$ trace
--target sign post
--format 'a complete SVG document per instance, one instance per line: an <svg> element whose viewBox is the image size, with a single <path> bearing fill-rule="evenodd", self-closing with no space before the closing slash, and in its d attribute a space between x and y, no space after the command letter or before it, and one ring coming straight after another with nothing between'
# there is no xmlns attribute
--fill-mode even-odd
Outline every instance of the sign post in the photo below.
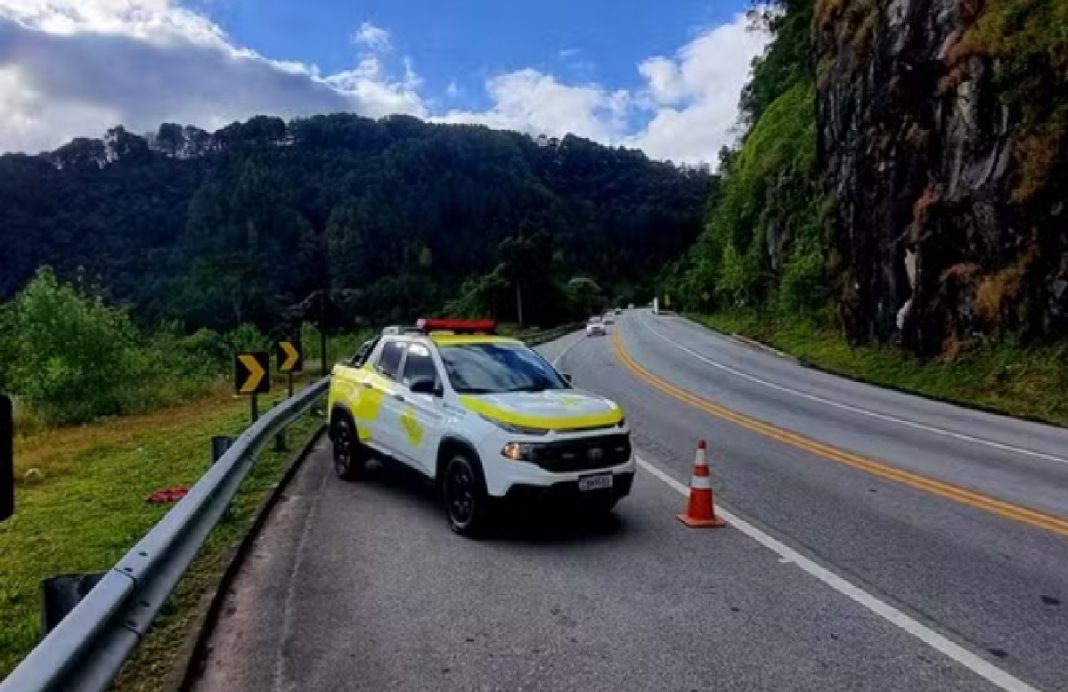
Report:
<svg viewBox="0 0 1068 692"><path fill-rule="evenodd" d="M288 396L293 397L293 373L300 373L303 368L303 357L300 339L283 339L276 343L276 365L278 372L286 374L288 381Z"/></svg>
<svg viewBox="0 0 1068 692"><path fill-rule="evenodd" d="M251 421L255 422L258 418L258 407L257 394L268 394L270 385L269 368L269 358L267 352L237 352L234 357L234 376L235 394L250 397L250 413Z"/></svg>
<svg viewBox="0 0 1068 692"><path fill-rule="evenodd" d="M11 399L6 395L0 393L0 522L7 519L14 513L14 482L13 459L13 407Z"/></svg>
<svg viewBox="0 0 1068 692"><path fill-rule="evenodd" d="M287 380L288 397L293 397L293 373L302 371L303 363L302 350L300 340L295 338L279 340L276 344L276 367L279 372L286 374ZM277 434L275 441L275 451L286 451L286 439L285 428Z"/></svg>

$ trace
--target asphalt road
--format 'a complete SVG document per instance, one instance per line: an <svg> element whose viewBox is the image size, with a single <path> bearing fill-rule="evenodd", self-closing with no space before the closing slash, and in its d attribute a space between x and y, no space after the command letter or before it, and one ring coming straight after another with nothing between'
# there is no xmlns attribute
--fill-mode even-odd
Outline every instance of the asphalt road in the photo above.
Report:
<svg viewBox="0 0 1068 692"><path fill-rule="evenodd" d="M487 689L676 690L891 690L1068 688L1068 539L1057 522L1068 514L1068 433L890 393L818 373L674 318L632 311L604 338L567 337L542 349L581 386L611 396L624 405L643 464L632 495L602 522L533 515L514 517L487 540L473 542L451 535L433 497L421 484L397 470L375 466L370 479L353 485L333 478L326 441L310 456L270 518L227 600L199 686L203 690ZM732 526L724 530L693 531L676 522L697 436L709 439L716 497Z"/></svg>

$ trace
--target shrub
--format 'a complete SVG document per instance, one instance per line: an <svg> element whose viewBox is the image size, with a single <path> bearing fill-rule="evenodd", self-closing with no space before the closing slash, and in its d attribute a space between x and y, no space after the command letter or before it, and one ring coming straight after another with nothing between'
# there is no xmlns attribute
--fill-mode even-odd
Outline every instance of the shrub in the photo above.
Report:
<svg viewBox="0 0 1068 692"><path fill-rule="evenodd" d="M47 266L6 306L0 306L0 387L17 395L21 420L50 424L69 424L83 422L102 416L133 412L180 401L202 392L208 383L229 371L231 345L218 333L205 329L186 335L176 323L166 323L147 338L136 329L125 311L105 305L99 297L58 280ZM243 329L234 342L253 343L259 330Z"/></svg>
<svg viewBox="0 0 1068 692"><path fill-rule="evenodd" d="M267 336L255 325L248 323L242 323L236 328L226 334L224 340L230 351L268 351L271 344Z"/></svg>
<svg viewBox="0 0 1068 692"><path fill-rule="evenodd" d="M137 355L137 332L125 312L107 307L100 298L84 294L69 285L59 283L50 268L43 268L19 294L7 311L3 359L9 363L5 376L9 381L8 386L23 399L33 411L48 422L69 423L120 412L126 408L144 372L145 361Z"/></svg>
<svg viewBox="0 0 1068 692"><path fill-rule="evenodd" d="M780 285L779 300L780 309L794 313L807 313L817 310L826 303L827 293L824 272L824 259L822 253L816 250L811 252L801 254L793 258L785 265Z"/></svg>

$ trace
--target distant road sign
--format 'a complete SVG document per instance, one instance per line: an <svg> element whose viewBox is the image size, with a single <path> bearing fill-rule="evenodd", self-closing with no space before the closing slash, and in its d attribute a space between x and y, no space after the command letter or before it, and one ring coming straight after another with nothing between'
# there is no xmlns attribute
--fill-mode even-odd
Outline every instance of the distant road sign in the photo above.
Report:
<svg viewBox="0 0 1068 692"><path fill-rule="evenodd" d="M303 363L301 344L299 340L295 339L280 340L276 345L276 352L277 370L282 373L302 372Z"/></svg>
<svg viewBox="0 0 1068 692"><path fill-rule="evenodd" d="M7 519L13 514L14 508L13 447L13 408L11 400L7 395L0 394L0 521Z"/></svg>
<svg viewBox="0 0 1068 692"><path fill-rule="evenodd" d="M234 381L236 393L241 395L264 394L269 392L270 380L267 374L269 369L269 355L265 352L243 352L235 354L234 360Z"/></svg>

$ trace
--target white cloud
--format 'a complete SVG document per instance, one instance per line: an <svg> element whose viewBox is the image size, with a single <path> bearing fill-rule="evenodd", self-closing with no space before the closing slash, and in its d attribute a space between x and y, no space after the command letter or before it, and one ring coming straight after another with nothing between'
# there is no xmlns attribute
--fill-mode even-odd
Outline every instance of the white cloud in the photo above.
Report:
<svg viewBox="0 0 1068 692"><path fill-rule="evenodd" d="M769 39L766 33L752 30L744 14L739 14L729 23L702 32L671 57L653 56L636 66L645 86L639 89L610 91L596 83L570 85L530 68L494 77L486 82L486 89L494 104L486 111L451 111L438 120L449 122L473 122L532 133L560 136L569 132L602 142L641 148L651 157L685 163L717 162L719 149L736 141L739 96L749 76L752 59L762 53ZM629 124L641 114L648 123L635 131Z"/></svg>
<svg viewBox="0 0 1068 692"><path fill-rule="evenodd" d="M356 44L375 51L384 52L390 50L392 43L392 37L390 32L383 28L377 26L370 22L364 21L353 35L352 40Z"/></svg>
<svg viewBox="0 0 1068 692"><path fill-rule="evenodd" d="M38 151L52 148L76 136L98 136L106 129L120 123L134 131L154 130L162 122L176 122L214 128L261 113L285 117L343 111L378 117L393 113L406 113L427 117L427 108L417 90L421 81L407 61L401 76L389 76L378 57L365 56L354 69L323 77L314 65L269 59L234 43L212 22L167 0L0 0L0 150Z"/></svg>
<svg viewBox="0 0 1068 692"><path fill-rule="evenodd" d="M364 21L352 38L363 49L353 68L324 76L314 64L270 59L236 43L206 17L179 6L177 0L0 0L0 150L48 150L76 136L94 136L119 123L134 131L154 130L161 122L188 123L211 129L261 113L285 117L346 110L373 117L402 112L443 122L472 122L555 137L571 133L605 143L639 147L652 157L690 163L716 161L719 148L734 141L738 99L753 57L763 51L768 36L749 30L744 16L701 33L671 56L652 56L636 66L637 87L615 90L592 81L573 83L531 67L497 75L484 83L492 105L483 110L437 110L438 102L422 97L423 82L408 58L392 58L392 36L387 30ZM455 102L464 92L454 80L444 94ZM558 57L573 60L582 53L578 48L563 48Z"/></svg>
<svg viewBox="0 0 1068 692"><path fill-rule="evenodd" d="M646 99L641 99L652 112L652 118L644 130L625 139L624 144L639 147L652 157L691 163L716 161L719 150L735 141L739 97L749 75L752 60L762 53L769 40L767 33L751 29L745 15L738 15L732 22L704 31L670 58L657 55L639 64L639 71L647 82Z"/></svg>
<svg viewBox="0 0 1068 692"><path fill-rule="evenodd" d="M561 83L553 76L529 68L493 77L486 84L487 91L495 104L488 110L478 112L454 110L436 119L442 122L469 122L530 133L560 136L570 133L601 141L612 141L623 135L630 96L624 91L609 92L597 85L569 85Z"/></svg>

